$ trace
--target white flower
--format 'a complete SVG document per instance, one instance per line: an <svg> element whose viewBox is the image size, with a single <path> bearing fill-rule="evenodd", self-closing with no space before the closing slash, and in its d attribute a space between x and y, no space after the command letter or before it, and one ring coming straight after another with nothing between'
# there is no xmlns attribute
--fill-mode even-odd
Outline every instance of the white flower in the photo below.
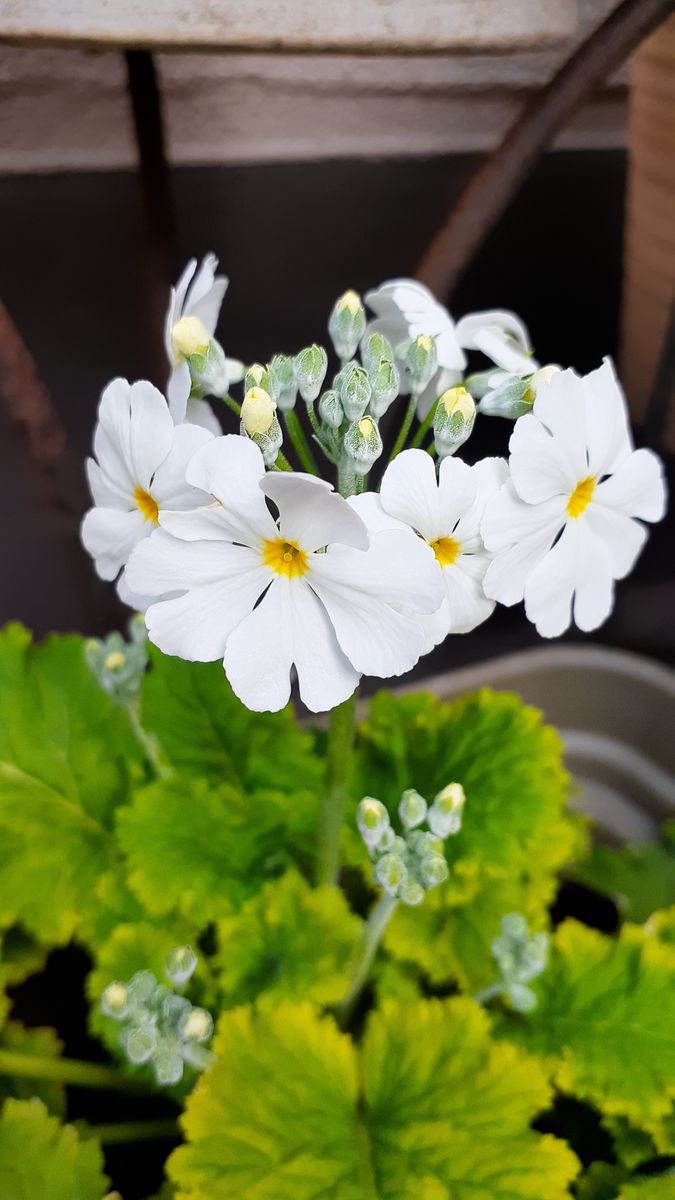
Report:
<svg viewBox="0 0 675 1200"><path fill-rule="evenodd" d="M206 346L215 333L221 305L229 282L228 277L216 275L218 259L211 253L204 257L197 270L197 259L191 258L171 294L164 327L165 348L172 370L167 387L167 396L170 410L176 424L186 421L202 426L217 434L222 431L207 401L198 399L189 400L191 385L189 366L186 361L186 351L195 352L200 341ZM243 364L237 360L226 359L229 384L241 381L244 371ZM185 331L181 338L181 328Z"/></svg>
<svg viewBox="0 0 675 1200"><path fill-rule="evenodd" d="M365 524L346 501L321 480L300 474L265 473L261 452L253 442L235 434L216 439L198 451L186 470L189 483L217 497L214 505L191 512L160 514L161 529L134 553L128 568L129 585L139 593L181 592L180 596L152 605L145 615L150 638L165 652L196 662L222 659L228 679L242 702L255 711L278 710L289 700L291 666L296 666L301 698L312 711L329 710L352 694L362 673L386 677L410 670L423 650L424 634L415 613L432 613L442 601L432 553L406 530L388 531L369 539ZM277 506L279 517L272 516L267 497Z"/></svg>
<svg viewBox="0 0 675 1200"><path fill-rule="evenodd" d="M584 632L598 628L610 613L613 600L613 581L629 574L645 541L647 532L640 521L659 521L665 512L666 493L660 461L650 450L633 450L623 395L609 360L583 379L570 370L557 373L538 392L532 413L518 419L510 441L510 479L488 504L481 528L484 543L495 555L484 580L486 594L508 606L524 599L526 613L542 636L551 637L563 633L573 620Z"/></svg>
<svg viewBox="0 0 675 1200"><path fill-rule="evenodd" d="M425 652L452 633L467 633L490 616L496 604L483 593L482 581L491 559L481 539L480 525L487 502L504 481L508 472L504 459L488 458L470 467L457 458L445 458L440 465L438 482L432 457L422 450L410 449L399 454L384 472L379 496L367 494L350 501L372 530L408 527L414 530L434 551L437 575L443 589L443 601L436 613L419 619L424 623L426 637Z"/></svg>
<svg viewBox="0 0 675 1200"><path fill-rule="evenodd" d="M185 509L207 502L208 498L185 482L185 469L194 452L212 437L207 431L191 424L175 427L163 395L146 380L130 384L123 378L112 380L102 394L94 438L95 459L87 460L87 472L94 505L85 516L82 525L82 541L94 559L97 572L104 579L113 581L125 565L134 547L156 529L162 508ZM129 592L122 596L129 603Z"/></svg>
<svg viewBox="0 0 675 1200"><path fill-rule="evenodd" d="M422 335L435 337L438 360L438 372L418 398L417 416L422 420L438 396L449 387L459 382L467 360L458 341L455 325L450 315L426 286L414 280L401 278L387 281L365 295L365 300L377 317L369 323L368 332L379 331L389 339L395 350L404 342ZM402 391L406 390L402 359L399 358Z"/></svg>
<svg viewBox="0 0 675 1200"><path fill-rule="evenodd" d="M490 310L468 315L458 322L457 335L463 347L480 351L493 362L498 369L485 371L473 378L483 386L475 394L481 398L480 411L493 415L519 416L531 406L538 388L549 381L552 375L560 369L557 365L550 364L542 368L533 356L527 326L513 313L500 310Z"/></svg>

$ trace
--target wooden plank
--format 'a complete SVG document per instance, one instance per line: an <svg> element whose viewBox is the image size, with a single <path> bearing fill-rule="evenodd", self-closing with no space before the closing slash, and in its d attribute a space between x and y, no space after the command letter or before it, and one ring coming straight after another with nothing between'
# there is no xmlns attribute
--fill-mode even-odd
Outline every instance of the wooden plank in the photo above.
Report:
<svg viewBox="0 0 675 1200"><path fill-rule="evenodd" d="M194 0L190 5L181 0L75 0L0 0L0 39L27 42L176 49L338 52L365 53L441 53L450 50L484 49L505 50L549 44L572 34L577 22L577 0L319 0Z"/></svg>

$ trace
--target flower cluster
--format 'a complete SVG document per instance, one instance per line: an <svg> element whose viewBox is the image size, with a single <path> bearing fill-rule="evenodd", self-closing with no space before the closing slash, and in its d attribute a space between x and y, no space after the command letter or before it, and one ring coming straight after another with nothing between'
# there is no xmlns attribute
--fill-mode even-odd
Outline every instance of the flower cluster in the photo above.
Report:
<svg viewBox="0 0 675 1200"><path fill-rule="evenodd" d="M103 641L92 637L85 642L86 659L101 688L118 704L124 708L139 697L143 677L147 664L147 636L144 621L141 614L135 614L129 622L129 643L117 632L110 633Z"/></svg>
<svg viewBox="0 0 675 1200"><path fill-rule="evenodd" d="M454 782L439 792L431 805L413 788L403 792L398 809L403 834L397 835L392 827L387 809L377 798L365 797L360 802L357 813L357 826L374 864L374 879L387 895L413 907L422 902L427 891L446 881L449 873L444 851L444 839L460 831L465 798L462 786Z"/></svg>
<svg viewBox="0 0 675 1200"><path fill-rule="evenodd" d="M234 691L251 710L275 710L286 704L296 675L301 699L314 712L333 708L351 695L363 673L385 678L402 674L448 635L468 632L490 616L496 605L524 602L526 614L544 637L560 635L574 621L584 632L598 628L611 612L615 582L629 573L646 539L645 523L663 517L666 489L658 457L632 445L623 395L609 360L587 376L535 361L525 325L513 313L485 310L455 322L426 288L412 280L391 280L362 298L350 290L336 302L327 324L338 366L329 377L329 353L318 344L247 367L227 357L214 332L227 283L211 254L199 266L192 260L171 295L165 337L170 370L166 399L149 383L115 379L103 392L88 473L94 504L83 520L82 539L103 579L115 580L123 601L144 612L150 639L166 652L193 661L221 660ZM475 430L477 415L515 420L507 458L485 458L469 466L456 455ZM239 415L239 433L223 434L208 397ZM325 459L338 489L319 475L317 453ZM391 424L397 400L405 396L399 427ZM470 355L490 362L467 374ZM368 482L376 465L381 475L379 491ZM241 402L228 390L244 379Z"/></svg>
<svg viewBox="0 0 675 1200"><path fill-rule="evenodd" d="M160 983L150 970L140 970L126 983L113 981L104 990L101 1000L101 1011L121 1024L120 1044L129 1062L135 1066L151 1064L156 1081L161 1086L171 1086L180 1082L186 1065L199 1072L209 1065L212 1057L204 1043L208 1042L213 1031L213 1018L205 1009L194 1006L180 992ZM179 990L188 982L197 965L196 957L190 946L178 947L168 955L165 967L165 977Z"/></svg>
<svg viewBox="0 0 675 1200"><path fill-rule="evenodd" d="M513 913L503 917L501 921L501 935L492 941L492 952L499 970L500 980L490 991L505 996L517 1012L530 1012L537 1006L537 996L527 985L540 975L547 967L549 952L549 938L546 932L530 933L525 919L521 914Z"/></svg>

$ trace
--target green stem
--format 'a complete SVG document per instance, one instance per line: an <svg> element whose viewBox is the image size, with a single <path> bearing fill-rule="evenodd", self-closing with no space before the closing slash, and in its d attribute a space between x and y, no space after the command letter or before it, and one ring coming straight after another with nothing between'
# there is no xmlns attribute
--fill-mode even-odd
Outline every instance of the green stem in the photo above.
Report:
<svg viewBox="0 0 675 1200"><path fill-rule="evenodd" d="M148 1140L167 1138L175 1139L180 1137L180 1127L175 1119L168 1118L146 1121L110 1123L90 1126L91 1131L95 1134L102 1145L111 1144L123 1144Z"/></svg>
<svg viewBox="0 0 675 1200"><path fill-rule="evenodd" d="M173 772L165 757L155 736L151 734L143 727L140 717L140 705L138 699L133 699L125 706L133 734L141 747L150 765L159 778L169 779Z"/></svg>
<svg viewBox="0 0 675 1200"><path fill-rule="evenodd" d="M347 497L358 494L359 490L359 478L353 468L353 463L346 454L343 454L338 463L338 490L343 497Z"/></svg>
<svg viewBox="0 0 675 1200"><path fill-rule="evenodd" d="M417 448L421 446L428 431L433 423L438 403L437 399L432 405L427 415L421 423L412 441L411 446Z"/></svg>
<svg viewBox="0 0 675 1200"><path fill-rule="evenodd" d="M348 1023L366 980L375 954L387 925L398 903L398 899L384 892L371 911L363 932L358 957L351 973L349 988L345 997L338 1007L337 1014L339 1024L344 1028Z"/></svg>
<svg viewBox="0 0 675 1200"><path fill-rule="evenodd" d="M64 1058L43 1058L24 1053L4 1049L0 1049L0 1076L16 1076L61 1082L67 1085L105 1090L142 1091L153 1090L149 1081L125 1075L113 1067Z"/></svg>
<svg viewBox="0 0 675 1200"><path fill-rule="evenodd" d="M304 470L315 475L319 474L318 468L295 410L291 409L283 413L284 420L289 437Z"/></svg>
<svg viewBox="0 0 675 1200"><path fill-rule="evenodd" d="M241 414L241 404L233 397L227 394L219 398L238 416Z"/></svg>
<svg viewBox="0 0 675 1200"><path fill-rule="evenodd" d="M478 1004L484 1004L501 995L503 991L503 985L501 981L498 981L475 994L473 998Z"/></svg>
<svg viewBox="0 0 675 1200"><path fill-rule="evenodd" d="M340 843L344 814L345 797L354 739L358 688L350 698L331 711L326 753L326 774L320 819L317 870L317 884L322 885L335 884L338 876Z"/></svg>
<svg viewBox="0 0 675 1200"><path fill-rule="evenodd" d="M284 455L281 451L279 451L276 458L273 469L280 470L278 471L292 472L293 469Z"/></svg>
<svg viewBox="0 0 675 1200"><path fill-rule="evenodd" d="M390 456L390 461L392 461L404 447L415 413L417 401L417 397L415 393L411 393L406 412L397 438Z"/></svg>

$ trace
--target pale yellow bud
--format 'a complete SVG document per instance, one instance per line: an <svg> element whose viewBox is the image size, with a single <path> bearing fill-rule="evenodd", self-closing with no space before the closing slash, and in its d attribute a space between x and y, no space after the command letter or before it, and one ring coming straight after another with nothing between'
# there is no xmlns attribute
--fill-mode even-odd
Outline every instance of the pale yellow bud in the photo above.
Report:
<svg viewBox="0 0 675 1200"><path fill-rule="evenodd" d="M249 367L246 373L254 382L258 386L267 373L266 368L259 363L255 363Z"/></svg>
<svg viewBox="0 0 675 1200"><path fill-rule="evenodd" d="M336 307L339 313L347 310L353 317L359 312L362 306L360 296L353 290L348 290L341 296L337 302Z"/></svg>
<svg viewBox="0 0 675 1200"><path fill-rule="evenodd" d="M112 651L104 658L104 666L109 670L117 670L124 666L125 660L125 654L121 651Z"/></svg>
<svg viewBox="0 0 675 1200"><path fill-rule="evenodd" d="M417 345L427 353L432 350L434 343L434 339L429 335L420 335L417 339Z"/></svg>
<svg viewBox="0 0 675 1200"><path fill-rule="evenodd" d="M173 326L171 336L174 353L177 360L187 359L196 354L206 354L211 338L206 328L196 316L187 316L182 318Z"/></svg>
<svg viewBox="0 0 675 1200"><path fill-rule="evenodd" d="M372 436L375 428L374 424L371 418L367 416L358 421L358 427L360 432L364 438L368 438Z"/></svg>
<svg viewBox="0 0 675 1200"><path fill-rule="evenodd" d="M241 422L245 431L249 436L266 434L271 426L274 418L277 405L263 388L253 387L245 395L241 410Z"/></svg>
<svg viewBox="0 0 675 1200"><path fill-rule="evenodd" d="M538 387L549 382L561 369L557 364L548 364L535 372L532 376L529 382L530 387L536 395Z"/></svg>
<svg viewBox="0 0 675 1200"><path fill-rule="evenodd" d="M460 386L448 389L441 395L439 403L442 403L449 417L459 412L466 422L472 420L475 414L475 404L469 392L464 387Z"/></svg>
<svg viewBox="0 0 675 1200"><path fill-rule="evenodd" d="M121 983L117 982L112 982L106 989L106 997L108 1002L111 1007L118 1007L126 1003L128 994L127 987Z"/></svg>

